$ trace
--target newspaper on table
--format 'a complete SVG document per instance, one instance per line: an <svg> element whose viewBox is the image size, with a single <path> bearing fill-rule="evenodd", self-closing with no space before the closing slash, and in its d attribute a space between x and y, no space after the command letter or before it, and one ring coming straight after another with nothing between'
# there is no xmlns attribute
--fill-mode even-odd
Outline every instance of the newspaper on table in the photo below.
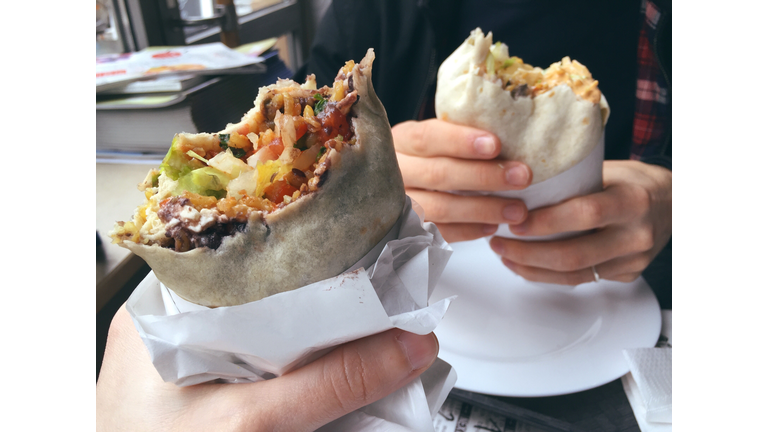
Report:
<svg viewBox="0 0 768 432"><path fill-rule="evenodd" d="M260 72L265 70L262 57L249 55L229 48L221 42L189 46L163 47L150 47L138 52L97 56L96 61L96 93L122 86L138 80L167 75L186 74L217 75L215 74Z"/></svg>
<svg viewBox="0 0 768 432"><path fill-rule="evenodd" d="M504 416L466 402L453 399L449 397L444 403L432 421L436 432L462 432L477 431L506 432L545 432L544 430L510 417Z"/></svg>

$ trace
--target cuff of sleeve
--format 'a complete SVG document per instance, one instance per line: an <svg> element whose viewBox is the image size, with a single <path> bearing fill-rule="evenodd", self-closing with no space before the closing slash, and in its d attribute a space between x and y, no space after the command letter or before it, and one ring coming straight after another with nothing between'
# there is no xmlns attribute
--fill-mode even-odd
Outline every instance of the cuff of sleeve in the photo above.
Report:
<svg viewBox="0 0 768 432"><path fill-rule="evenodd" d="M640 160L645 163L661 166L666 168L672 171L672 158L668 156L664 156L658 155L660 156L653 156L641 158Z"/></svg>

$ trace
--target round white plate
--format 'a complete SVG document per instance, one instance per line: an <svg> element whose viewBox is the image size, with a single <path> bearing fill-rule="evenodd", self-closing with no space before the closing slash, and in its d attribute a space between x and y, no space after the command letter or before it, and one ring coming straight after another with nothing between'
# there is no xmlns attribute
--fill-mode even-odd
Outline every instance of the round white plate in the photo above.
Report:
<svg viewBox="0 0 768 432"><path fill-rule="evenodd" d="M458 294L435 332L440 342L440 357L455 368L458 375L457 388L492 395L520 397L554 396L582 391L602 385L623 376L629 369L622 353L624 349L655 346L661 329L661 314L658 302L650 287L642 278L630 283L603 281L571 287L529 282L511 272L489 248L487 240L479 240L452 244L454 252L432 294L430 303Z"/></svg>

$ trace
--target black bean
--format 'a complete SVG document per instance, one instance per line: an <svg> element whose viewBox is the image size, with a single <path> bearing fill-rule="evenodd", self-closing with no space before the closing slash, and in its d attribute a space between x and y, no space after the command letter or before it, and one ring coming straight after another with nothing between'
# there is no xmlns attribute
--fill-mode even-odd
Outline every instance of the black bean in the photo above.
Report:
<svg viewBox="0 0 768 432"><path fill-rule="evenodd" d="M519 97L524 96L528 96L530 93L530 91L527 84L521 84L513 89L511 92L511 95L513 99L517 99Z"/></svg>

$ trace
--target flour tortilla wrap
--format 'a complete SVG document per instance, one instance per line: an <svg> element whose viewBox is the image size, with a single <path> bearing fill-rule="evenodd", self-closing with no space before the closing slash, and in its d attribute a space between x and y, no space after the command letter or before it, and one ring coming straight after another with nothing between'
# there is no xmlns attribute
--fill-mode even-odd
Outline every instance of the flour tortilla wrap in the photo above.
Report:
<svg viewBox="0 0 768 432"><path fill-rule="evenodd" d="M357 100L348 112L356 143L329 149L324 155L328 168L317 190L271 212L251 212L242 231L225 237L217 248L200 247L182 253L156 244L149 245L127 240L119 242L144 259L152 268L158 279L184 299L208 307L239 305L335 276L348 269L380 241L398 220L405 201L404 185L397 164L392 136L385 109L375 94L371 80L371 68L374 54L372 48L362 61L345 74L340 71L337 81L343 80L343 88L348 92L357 91ZM227 126L226 132L237 130L264 107L264 95L271 89L298 85L283 79L277 84L261 89L254 108L237 124Z"/></svg>
<svg viewBox="0 0 768 432"><path fill-rule="evenodd" d="M502 80L488 73L487 64L489 52L495 52L501 58L509 59L507 45L501 44L493 45L491 32L487 36L478 28L443 62L438 71L435 107L439 119L488 131L498 136L502 145L500 158L524 162L533 170L532 184L541 182L569 169L587 156L600 141L609 115L609 108L605 97L600 93L598 103L583 99L576 94L568 84L561 84L533 97L529 95L515 95L503 87Z"/></svg>

